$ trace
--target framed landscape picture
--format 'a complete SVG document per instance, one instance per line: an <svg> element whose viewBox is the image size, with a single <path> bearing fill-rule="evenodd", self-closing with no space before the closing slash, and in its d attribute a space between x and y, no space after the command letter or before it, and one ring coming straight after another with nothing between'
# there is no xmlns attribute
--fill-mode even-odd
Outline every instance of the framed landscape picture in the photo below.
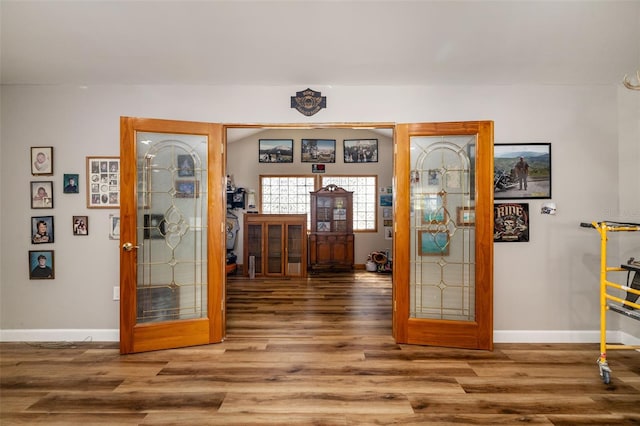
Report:
<svg viewBox="0 0 640 426"><path fill-rule="evenodd" d="M546 199L551 198L551 179L552 175L551 164L551 143L510 143L508 144L494 144L494 199Z"/></svg>
<svg viewBox="0 0 640 426"><path fill-rule="evenodd" d="M293 163L293 139L259 139L259 163Z"/></svg>
<svg viewBox="0 0 640 426"><path fill-rule="evenodd" d="M333 139L301 139L301 162L320 163L335 163L336 141Z"/></svg>
<svg viewBox="0 0 640 426"><path fill-rule="evenodd" d="M378 139L350 139L343 141L344 163L365 163L378 162Z"/></svg>

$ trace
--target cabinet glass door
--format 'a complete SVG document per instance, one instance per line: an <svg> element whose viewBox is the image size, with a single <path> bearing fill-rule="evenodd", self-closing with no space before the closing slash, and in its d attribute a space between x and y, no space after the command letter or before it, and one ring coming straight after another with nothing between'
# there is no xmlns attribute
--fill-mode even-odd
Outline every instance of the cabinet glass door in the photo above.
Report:
<svg viewBox="0 0 640 426"><path fill-rule="evenodd" d="M248 244L247 257L244 261L248 263L247 274L249 276L249 269L253 266L255 274L262 274L262 239L263 229L262 224L249 224L247 227L247 234L246 240ZM251 260L253 256L253 265L250 264Z"/></svg>
<svg viewBox="0 0 640 426"><path fill-rule="evenodd" d="M283 228L281 224L267 224L267 257L266 274L281 275L282 273L283 255L282 251L283 243Z"/></svg>
<svg viewBox="0 0 640 426"><path fill-rule="evenodd" d="M287 227L287 254L286 258L287 270L287 275L300 275L302 272L302 262L307 260L303 258L302 252L303 250L303 225L288 224Z"/></svg>

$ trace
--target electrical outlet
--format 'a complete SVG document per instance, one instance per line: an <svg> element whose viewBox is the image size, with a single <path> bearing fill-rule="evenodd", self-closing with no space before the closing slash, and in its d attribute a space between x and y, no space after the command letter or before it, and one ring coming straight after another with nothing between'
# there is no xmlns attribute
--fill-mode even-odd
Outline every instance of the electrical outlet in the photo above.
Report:
<svg viewBox="0 0 640 426"><path fill-rule="evenodd" d="M113 300L116 301L120 300L120 287L118 286L114 286L113 289Z"/></svg>

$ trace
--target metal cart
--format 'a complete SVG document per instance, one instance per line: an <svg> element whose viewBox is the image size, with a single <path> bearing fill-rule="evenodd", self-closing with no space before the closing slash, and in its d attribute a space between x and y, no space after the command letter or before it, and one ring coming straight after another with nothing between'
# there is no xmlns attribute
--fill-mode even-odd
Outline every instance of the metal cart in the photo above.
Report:
<svg viewBox="0 0 640 426"><path fill-rule="evenodd" d="M619 266L607 266L607 233L612 232L629 232L640 231L640 224L606 221L602 222L581 223L582 227L594 228L599 232L601 243L600 250L601 254L600 259L600 355L597 361L602 381L608 385L611 380L611 371L607 361L607 349L613 350L622 349L640 349L640 346L617 344L607 344L606 339L606 311L612 311L640 321L640 304L636 303L640 294L640 262L631 257L627 263ZM627 282L625 286L609 280L609 272L627 272ZM613 294L614 289L620 290L617 292L618 296L622 290L626 292L626 298L624 299Z"/></svg>

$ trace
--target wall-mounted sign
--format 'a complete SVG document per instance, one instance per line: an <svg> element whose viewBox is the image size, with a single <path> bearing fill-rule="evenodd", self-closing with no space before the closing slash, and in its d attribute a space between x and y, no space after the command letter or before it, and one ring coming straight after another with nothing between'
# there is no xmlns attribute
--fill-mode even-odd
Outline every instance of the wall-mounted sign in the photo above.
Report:
<svg viewBox="0 0 640 426"><path fill-rule="evenodd" d="M325 164L312 164L312 173L325 173Z"/></svg>
<svg viewBox="0 0 640 426"><path fill-rule="evenodd" d="M304 115L308 116L312 116L323 108L326 108L326 97L321 96L321 92L317 92L309 88L300 92L296 92L296 96L291 96L291 108L294 108Z"/></svg>

